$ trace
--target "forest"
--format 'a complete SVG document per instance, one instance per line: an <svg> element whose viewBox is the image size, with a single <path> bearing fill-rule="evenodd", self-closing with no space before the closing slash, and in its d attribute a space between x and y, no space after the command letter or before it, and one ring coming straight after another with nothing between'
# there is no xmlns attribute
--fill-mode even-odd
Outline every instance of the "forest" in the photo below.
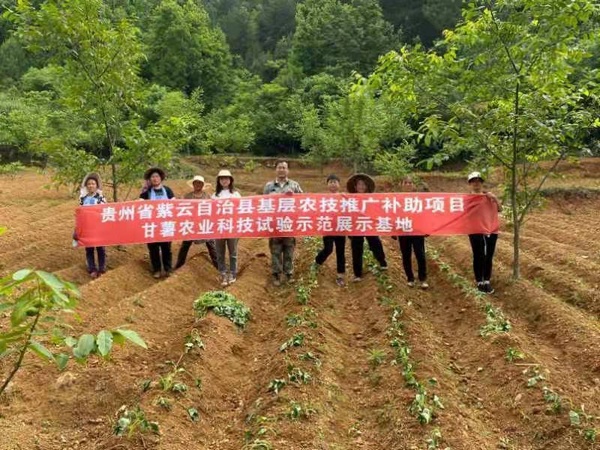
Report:
<svg viewBox="0 0 600 450"><path fill-rule="evenodd" d="M506 162L517 151L528 160L597 154L599 27L598 4L588 0L543 2L518 0L460 2L455 0L215 0L159 1L45 0L24 1L4 0L0 29L0 146L4 159L39 160L61 169L56 182L69 183L97 165L112 167L114 184L139 178L142 164L170 164L175 154L202 154L301 155L319 164L341 157L358 170L367 170L398 177L415 167L430 169L448 161L468 161L479 167Z"/></svg>

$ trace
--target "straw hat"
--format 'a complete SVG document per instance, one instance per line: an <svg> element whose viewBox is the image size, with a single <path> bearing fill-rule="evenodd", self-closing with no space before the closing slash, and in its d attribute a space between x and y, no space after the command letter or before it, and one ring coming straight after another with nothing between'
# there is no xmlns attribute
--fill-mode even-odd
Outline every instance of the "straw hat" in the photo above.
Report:
<svg viewBox="0 0 600 450"><path fill-rule="evenodd" d="M469 183L474 180L477 179L478 179L482 182L484 182L484 179L480 172L474 171L476 172L471 172L468 176L467 180Z"/></svg>
<svg viewBox="0 0 600 450"><path fill-rule="evenodd" d="M217 177L217 181L220 178L224 177L228 177L230 178L232 183L233 183L234 179L230 171L228 170L222 170L218 173Z"/></svg>
<svg viewBox="0 0 600 450"><path fill-rule="evenodd" d="M367 187L367 193L373 193L375 190L375 183L373 179L369 175L362 173L357 173L349 178L347 181L347 189L348 193L357 193L356 184L358 180L362 180L366 183Z"/></svg>
<svg viewBox="0 0 600 450"><path fill-rule="evenodd" d="M193 189L193 184L195 181L199 181L200 182L204 185L205 184L205 180L203 176L199 175L197 175L193 177L193 179L187 181L188 186L192 187Z"/></svg>
<svg viewBox="0 0 600 450"><path fill-rule="evenodd" d="M144 173L144 180L149 180L153 173L158 173L161 178L161 182L162 181L166 178L166 176L165 172L161 169L157 167L153 167L149 169Z"/></svg>

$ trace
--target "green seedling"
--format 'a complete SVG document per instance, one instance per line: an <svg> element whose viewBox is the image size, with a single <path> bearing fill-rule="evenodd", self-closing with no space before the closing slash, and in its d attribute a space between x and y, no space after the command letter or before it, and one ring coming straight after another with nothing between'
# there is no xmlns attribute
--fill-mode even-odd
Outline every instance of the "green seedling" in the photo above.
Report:
<svg viewBox="0 0 600 450"><path fill-rule="evenodd" d="M292 420L308 419L312 415L316 413L316 410L312 408L304 406L300 404L295 402L291 402L290 408L288 412L287 411L287 416Z"/></svg>
<svg viewBox="0 0 600 450"><path fill-rule="evenodd" d="M558 394L547 387L543 387L543 397L546 402L551 404L550 409L553 413L557 414L562 411L562 402L560 397Z"/></svg>
<svg viewBox="0 0 600 450"><path fill-rule="evenodd" d="M317 357L311 352L306 352L306 353L299 355L298 358L303 361L309 361L314 363L317 368L320 368L322 364L321 360Z"/></svg>
<svg viewBox="0 0 600 450"><path fill-rule="evenodd" d="M197 330L194 329L190 335L186 336L185 349L185 353L189 353L194 349L205 349L205 346Z"/></svg>
<svg viewBox="0 0 600 450"><path fill-rule="evenodd" d="M145 413L138 405L134 410L130 410L123 406L119 411L119 417L113 431L116 436L126 436L130 438L137 433L147 433L160 434L158 422L147 420Z"/></svg>
<svg viewBox="0 0 600 450"><path fill-rule="evenodd" d="M160 407L168 411L170 411L172 408L171 402L168 399L164 397L160 397L156 399L155 404L155 405Z"/></svg>
<svg viewBox="0 0 600 450"><path fill-rule="evenodd" d="M291 367L288 371L288 378L290 382L298 384L308 384L311 379L311 375L307 372L304 371L297 367Z"/></svg>
<svg viewBox="0 0 600 450"><path fill-rule="evenodd" d="M304 341L304 334L302 333L297 333L294 335L287 341L281 345L279 350L282 352L287 350L293 347L298 347L302 345Z"/></svg>
<svg viewBox="0 0 600 450"><path fill-rule="evenodd" d="M270 382L268 389L270 392L274 392L277 396L281 390L285 387L287 383L286 380L282 379L275 379Z"/></svg>
<svg viewBox="0 0 600 450"><path fill-rule="evenodd" d="M385 351L380 349L370 349L369 352L368 361L370 365L374 368L379 366L384 363L385 359L387 355Z"/></svg>
<svg viewBox="0 0 600 450"><path fill-rule="evenodd" d="M431 432L430 437L426 440L427 446L427 450L434 450L438 449L440 444L441 444L442 439L442 435L439 429L436 428Z"/></svg>
<svg viewBox="0 0 600 450"><path fill-rule="evenodd" d="M525 357L524 353L517 349L510 347L506 350L506 360L511 363L517 360L523 360Z"/></svg>
<svg viewBox="0 0 600 450"><path fill-rule="evenodd" d="M198 317L202 318L207 314L209 310L220 316L227 318L240 328L244 328L247 324L251 316L250 309L230 293L219 291L212 291L204 294L194 301L194 309Z"/></svg>

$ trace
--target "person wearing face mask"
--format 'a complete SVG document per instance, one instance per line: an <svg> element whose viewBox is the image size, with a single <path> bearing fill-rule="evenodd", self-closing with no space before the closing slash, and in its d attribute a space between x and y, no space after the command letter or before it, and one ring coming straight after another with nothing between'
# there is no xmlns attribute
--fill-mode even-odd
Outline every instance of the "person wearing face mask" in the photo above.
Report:
<svg viewBox="0 0 600 450"><path fill-rule="evenodd" d="M185 264L189 250L194 242L199 243L205 243L212 263L215 268L218 268L216 248L214 240L211 239L207 240L199 240L195 241L191 240L183 241L178 253L175 269L179 269ZM193 190L185 194L183 198L191 200L210 199L210 195L204 191L205 182L204 177L197 175L187 183Z"/></svg>
<svg viewBox="0 0 600 450"><path fill-rule="evenodd" d="M140 195L140 199L151 201L163 201L175 198L172 190L168 186L162 185L166 176L165 172L160 168L154 167L147 170L144 175L144 179L146 182L145 188ZM172 272L172 261L171 242L154 242L147 244L149 252L153 275L154 279L158 279L162 276L161 267L164 271L165 276L170 276Z"/></svg>
<svg viewBox="0 0 600 450"><path fill-rule="evenodd" d="M364 240L366 239L370 249L379 264L381 270L387 270L388 268L382 242L378 236L350 236L354 277L353 281L358 282L362 281L363 271ZM371 177L365 174L360 173L354 175L347 180L347 191L350 193L356 193L360 194L371 193L375 192L375 182Z"/></svg>
<svg viewBox="0 0 600 450"><path fill-rule="evenodd" d="M81 185L79 202L80 206L92 206L106 203L106 200L102 193L102 186L100 176L96 173L90 173L85 176ZM94 279L100 276L106 272L106 252L105 247L85 247L87 267L90 277ZM97 253L98 264L96 264L95 253ZM73 237L76 242L77 237L75 233Z"/></svg>
<svg viewBox="0 0 600 450"><path fill-rule="evenodd" d="M490 234L470 234L469 237L473 255L473 267L475 279L479 291L490 294L495 293L491 283L493 259L495 251L498 235L496 232ZM503 207L497 197L491 192L484 190L484 179L480 172L473 172L468 175L467 179L471 193L476 194L485 195L490 202L494 203L500 213Z"/></svg>
<svg viewBox="0 0 600 450"><path fill-rule="evenodd" d="M221 275L221 286L224 287L236 282L237 274L238 238L229 238L225 239L217 239L216 242L218 269ZM229 170L221 170L217 176L216 185L216 190L212 197L214 199L241 198L239 191L234 187L234 178ZM229 271L225 262L227 249L229 253Z"/></svg>
<svg viewBox="0 0 600 450"><path fill-rule="evenodd" d="M415 287L415 278L412 267L412 252L414 251L417 262L418 272L418 277L421 289L428 289L426 260L425 243L425 235L405 235L392 238L399 240L399 245L402 257L403 266L407 279L407 283L409 287ZM421 185L419 190L412 176L407 176L402 180L401 187L402 192L410 192L427 191L426 185Z"/></svg>

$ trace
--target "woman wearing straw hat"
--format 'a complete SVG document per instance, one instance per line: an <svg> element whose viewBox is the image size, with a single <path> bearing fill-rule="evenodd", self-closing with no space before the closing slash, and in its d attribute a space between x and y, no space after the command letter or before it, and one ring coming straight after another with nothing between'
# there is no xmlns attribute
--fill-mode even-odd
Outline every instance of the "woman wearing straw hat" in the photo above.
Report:
<svg viewBox="0 0 600 450"><path fill-rule="evenodd" d="M381 270L386 270L388 268L382 243L378 236L350 236L351 244L352 258L354 277L353 281L358 282L362 280L363 266L364 240L366 239L370 249L380 265ZM368 193L373 193L375 190L375 181L369 176L362 173L358 173L349 178L347 182L347 191L350 193L357 193L361 194Z"/></svg>
<svg viewBox="0 0 600 450"><path fill-rule="evenodd" d="M81 185L79 202L80 206L90 206L107 203L102 193L102 185L100 177L97 173L89 173L84 178ZM105 273L106 269L106 252L105 247L85 247L87 268L91 278L96 278ZM96 266L95 253L97 253L98 264ZM74 240L77 240L77 236L73 235Z"/></svg>
<svg viewBox="0 0 600 450"><path fill-rule="evenodd" d="M146 182L146 186L140 195L140 199L152 201L162 201L174 198L173 191L168 187L162 184L167 175L161 168L154 167L147 170L144 175L144 179ZM172 262L171 241L167 242L155 242L147 244L149 251L153 274L153 277L157 279L161 277L161 261L162 267L166 276L170 276L172 272Z"/></svg>
<svg viewBox="0 0 600 450"><path fill-rule="evenodd" d="M205 243L212 263L215 268L217 268L217 256L215 244L215 240L199 240L193 241L191 240L182 242L182 244L178 253L177 260L175 268L177 269L181 267L185 264L190 247L194 243ZM197 175L186 183L194 190L184 195L183 199L193 199L197 200L204 199L210 199L210 195L204 191L205 183L204 177Z"/></svg>
<svg viewBox="0 0 600 450"><path fill-rule="evenodd" d="M470 234L469 238L472 249L473 257L473 268L478 290L485 293L493 294L494 290L490 283L492 272L493 258L495 251L498 235L496 232L491 234ZM467 180L472 194L483 194L492 202L496 205L498 212L501 212L502 206L497 197L492 193L484 190L484 179L480 172L473 172L468 175Z"/></svg>
<svg viewBox="0 0 600 450"><path fill-rule="evenodd" d="M221 275L221 286L227 286L235 282L237 275L237 250L238 238L228 238L226 239L220 239L216 240L216 244L218 268ZM211 198L218 199L237 198L241 197L240 193L234 188L234 178L229 170L222 170L217 174L215 194ZM225 260L227 248L228 249L230 262L228 271Z"/></svg>

